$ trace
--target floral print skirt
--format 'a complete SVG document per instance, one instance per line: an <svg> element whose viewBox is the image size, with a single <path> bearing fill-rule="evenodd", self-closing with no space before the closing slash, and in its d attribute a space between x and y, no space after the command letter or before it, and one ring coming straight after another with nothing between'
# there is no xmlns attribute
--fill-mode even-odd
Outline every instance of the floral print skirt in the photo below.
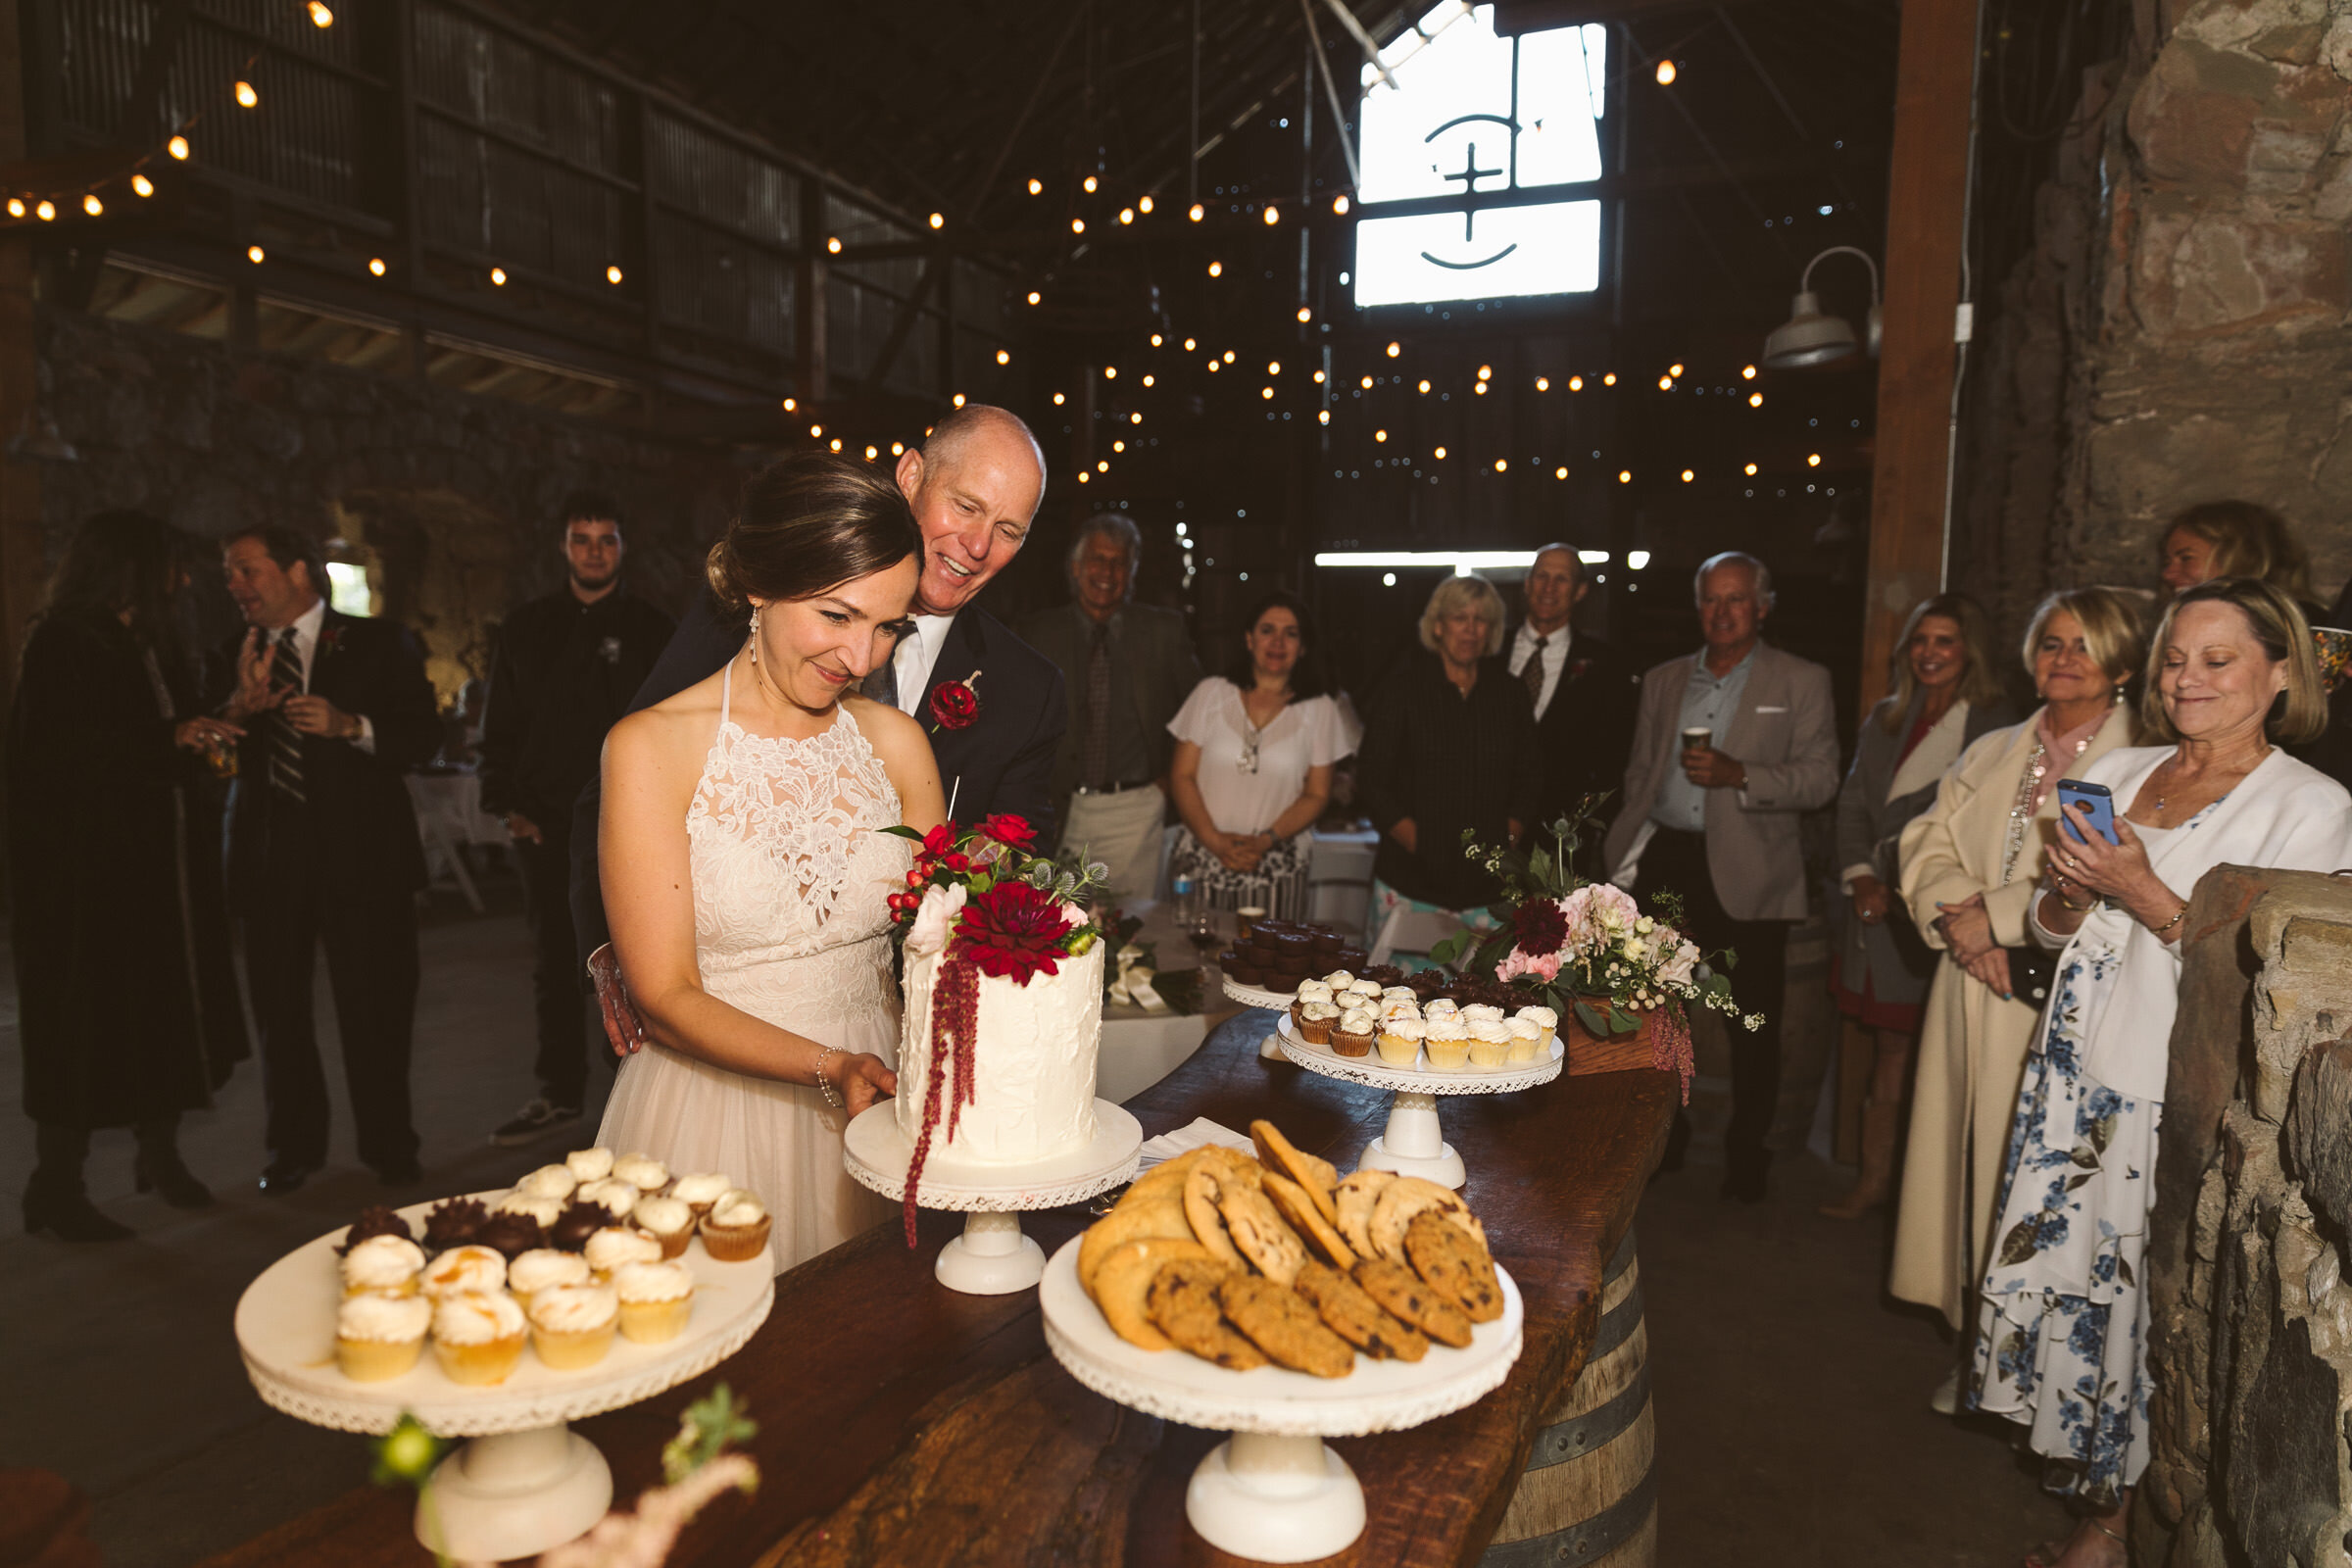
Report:
<svg viewBox="0 0 2352 1568"><path fill-rule="evenodd" d="M2039 1042L2029 1054L2017 1106L1981 1304L1968 1403L2029 1426L2032 1448L2045 1456L2044 1484L2096 1508L2112 1507L2143 1472L2150 1454L2147 1419L2145 1250L2162 1103L2129 1098L2083 1074L2077 1024L2082 987L2124 983L2120 962L2076 959L2065 967Z"/></svg>

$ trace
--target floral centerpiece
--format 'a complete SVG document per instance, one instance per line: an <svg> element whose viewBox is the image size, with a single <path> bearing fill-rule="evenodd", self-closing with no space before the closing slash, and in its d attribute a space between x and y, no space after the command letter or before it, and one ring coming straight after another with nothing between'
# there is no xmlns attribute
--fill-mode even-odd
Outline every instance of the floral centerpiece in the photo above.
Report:
<svg viewBox="0 0 2352 1568"><path fill-rule="evenodd" d="M1036 829L1019 815L1000 812L971 827L945 822L922 834L902 826L887 830L920 845L905 890L889 896L897 936L908 956L941 956L932 991L931 1032L936 1055L926 1083L921 1124L903 1199L906 1245L915 1246L916 1192L935 1130L944 1117L949 1139L955 1138L962 1106L974 1102L979 980L985 975L1026 986L1037 974L1058 974L1061 959L1086 955L1103 934L1085 909L1086 902L1107 892L1108 867L1098 860L1064 866L1032 853Z"/></svg>
<svg viewBox="0 0 2352 1568"><path fill-rule="evenodd" d="M1591 828L1599 798L1587 798L1575 813L1550 823L1551 849L1480 846L1470 830L1463 834L1465 854L1502 881L1506 898L1492 908L1503 928L1483 940L1466 931L1436 945L1432 957L1523 990L1595 1039L1634 1035L1649 1024L1652 1065L1679 1073L1686 1104L1693 1067L1687 1006L1704 1005L1757 1031L1764 1021L1760 1013L1741 1014L1727 978L1737 958L1730 949L1707 956L1683 933L1681 900L1669 891L1650 895L1646 910L1625 890L1577 875L1571 861L1581 834Z"/></svg>

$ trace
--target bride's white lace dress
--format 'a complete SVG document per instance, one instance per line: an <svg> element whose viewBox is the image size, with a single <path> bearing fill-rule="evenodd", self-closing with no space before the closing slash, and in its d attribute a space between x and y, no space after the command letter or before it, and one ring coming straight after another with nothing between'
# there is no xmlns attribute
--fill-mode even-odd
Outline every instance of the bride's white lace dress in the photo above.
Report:
<svg viewBox="0 0 2352 1568"><path fill-rule="evenodd" d="M731 665L722 680L722 716L686 817L699 971L707 994L806 1038L894 1063L901 1006L890 967L888 894L901 889L912 861L912 843L880 830L901 822L901 802L879 760L845 707L827 730L808 740L752 736L731 720ZM646 1152L677 1172L721 1171L762 1196L775 1219L771 1241L780 1272L891 1216L894 1207L849 1179L841 1160L845 1114L827 1107L817 1088L742 1075L651 1044L622 1064L597 1141L618 1152Z"/></svg>

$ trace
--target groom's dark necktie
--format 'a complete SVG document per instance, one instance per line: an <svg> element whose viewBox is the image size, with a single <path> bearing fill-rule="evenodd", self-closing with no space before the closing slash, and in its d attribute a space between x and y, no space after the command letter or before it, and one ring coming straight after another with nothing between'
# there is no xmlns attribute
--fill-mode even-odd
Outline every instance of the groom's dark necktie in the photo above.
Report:
<svg viewBox="0 0 2352 1568"><path fill-rule="evenodd" d="M299 807L307 802L302 760L301 738L285 716L282 705L267 711L263 727L267 742L268 778L271 789ZM277 632L270 672L270 688L292 696L304 691L303 671L293 626Z"/></svg>

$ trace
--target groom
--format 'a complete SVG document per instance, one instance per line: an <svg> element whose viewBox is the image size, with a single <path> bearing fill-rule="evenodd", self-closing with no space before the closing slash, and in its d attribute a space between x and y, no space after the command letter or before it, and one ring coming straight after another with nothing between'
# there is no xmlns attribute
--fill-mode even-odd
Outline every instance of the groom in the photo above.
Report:
<svg viewBox="0 0 2352 1568"><path fill-rule="evenodd" d="M924 725L955 818L968 822L999 812L1018 813L1037 826L1040 843L1053 843L1051 775L1067 717L1059 668L970 601L1021 549L1041 502L1046 479L1042 451L1025 422L1002 408L970 404L936 422L923 448L903 455L894 473L925 540L925 559L911 633L902 639L891 662L867 675L864 696L895 705ZM744 646L743 628L721 624L706 585L631 704L631 712L662 701L717 672ZM608 1033L613 1033L608 943L596 858L600 783L592 777L574 811L571 894L576 930L605 1003Z"/></svg>

